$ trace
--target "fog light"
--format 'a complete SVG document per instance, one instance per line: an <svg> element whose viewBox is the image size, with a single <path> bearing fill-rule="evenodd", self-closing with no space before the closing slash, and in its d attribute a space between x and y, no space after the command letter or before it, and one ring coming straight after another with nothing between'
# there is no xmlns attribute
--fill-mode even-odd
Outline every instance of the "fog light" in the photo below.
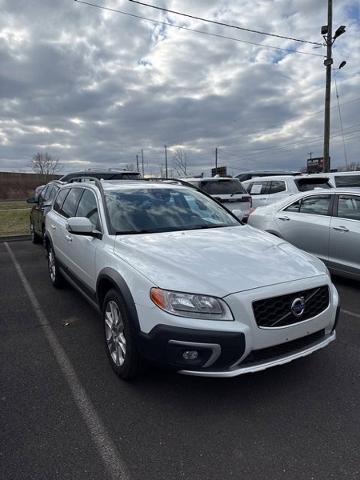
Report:
<svg viewBox="0 0 360 480"><path fill-rule="evenodd" d="M182 355L185 360L196 360L198 357L198 351L194 350L186 350L188 351L184 351Z"/></svg>

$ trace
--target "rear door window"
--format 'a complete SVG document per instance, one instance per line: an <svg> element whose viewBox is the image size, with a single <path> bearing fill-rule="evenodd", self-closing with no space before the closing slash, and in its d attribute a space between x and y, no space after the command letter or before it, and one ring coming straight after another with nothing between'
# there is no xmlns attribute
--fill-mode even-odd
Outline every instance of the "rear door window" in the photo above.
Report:
<svg viewBox="0 0 360 480"><path fill-rule="evenodd" d="M360 175L337 175L339 176L335 176L335 181L336 187L360 187Z"/></svg>
<svg viewBox="0 0 360 480"><path fill-rule="evenodd" d="M360 196L340 195L338 202L338 217L360 221Z"/></svg>
<svg viewBox="0 0 360 480"><path fill-rule="evenodd" d="M54 210L60 214L62 214L61 211L64 201L68 194L70 190L70 189L67 188L60 191L57 196L54 203Z"/></svg>
<svg viewBox="0 0 360 480"><path fill-rule="evenodd" d="M267 181L256 181L252 183L249 186L248 192L252 195L262 195L267 194L269 193L270 185L271 182Z"/></svg>
<svg viewBox="0 0 360 480"><path fill-rule="evenodd" d="M271 194L278 193L285 191L286 191L286 185L284 181L271 181L269 193Z"/></svg>
<svg viewBox="0 0 360 480"><path fill-rule="evenodd" d="M66 198L62 206L61 211L60 213L67 218L74 217L76 212L79 201L82 194L84 190L80 188L72 188Z"/></svg>
<svg viewBox="0 0 360 480"><path fill-rule="evenodd" d="M330 195L326 196L313 196L303 199L300 206L300 213L304 213L318 215L329 215L329 211L330 203L331 198Z"/></svg>

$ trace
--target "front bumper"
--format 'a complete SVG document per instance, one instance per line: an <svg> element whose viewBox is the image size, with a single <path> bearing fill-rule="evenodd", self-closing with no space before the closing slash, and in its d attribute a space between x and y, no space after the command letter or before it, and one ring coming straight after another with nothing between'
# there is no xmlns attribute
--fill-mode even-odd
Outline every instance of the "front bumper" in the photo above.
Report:
<svg viewBox="0 0 360 480"><path fill-rule="evenodd" d="M321 341L315 342L311 345L306 347L306 348L295 351L293 353L260 362L255 362L251 364L241 364L237 367L231 368L225 371L207 370L200 371L188 370L183 370L179 372L183 374L206 377L218 377L229 378L248 373L254 373L276 366L282 365L311 354L318 350L327 346L336 339L336 332L334 331L329 335L325 336Z"/></svg>
<svg viewBox="0 0 360 480"><path fill-rule="evenodd" d="M155 325L147 331L140 331L138 337L138 349L146 359L161 366L165 366L184 374L208 377L234 377L242 374L264 370L271 367L284 364L308 355L328 345L336 339L335 329L339 313L339 299L335 287L330 284L330 304L324 311L309 319L293 324L280 327L265 328L257 326L252 309L252 301L276 295L278 290L280 294L284 293L284 285L253 291L247 291L231 295L225 298L236 320L227 322L199 321L177 317L155 309L140 317L150 319L154 311L154 323L160 315L164 321ZM323 282L317 278L308 280L308 287L317 286ZM297 288L298 281L295 285L286 285L289 292L299 291L304 287Z"/></svg>

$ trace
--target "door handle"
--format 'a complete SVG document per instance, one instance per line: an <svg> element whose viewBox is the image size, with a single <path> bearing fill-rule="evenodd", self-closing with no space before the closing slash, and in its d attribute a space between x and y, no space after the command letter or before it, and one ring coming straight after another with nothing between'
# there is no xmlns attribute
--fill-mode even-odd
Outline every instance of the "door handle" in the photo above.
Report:
<svg viewBox="0 0 360 480"><path fill-rule="evenodd" d="M68 242L72 242L72 237L70 235L66 235L65 237Z"/></svg>
<svg viewBox="0 0 360 480"><path fill-rule="evenodd" d="M338 231L349 232L349 229L347 227L343 226L339 226L337 227L333 227L333 229Z"/></svg>
<svg viewBox="0 0 360 480"><path fill-rule="evenodd" d="M278 219L284 221L290 221L290 218L286 216L279 216Z"/></svg>
<svg viewBox="0 0 360 480"><path fill-rule="evenodd" d="M51 223L51 228L54 230L56 230L56 225L52 224Z"/></svg>

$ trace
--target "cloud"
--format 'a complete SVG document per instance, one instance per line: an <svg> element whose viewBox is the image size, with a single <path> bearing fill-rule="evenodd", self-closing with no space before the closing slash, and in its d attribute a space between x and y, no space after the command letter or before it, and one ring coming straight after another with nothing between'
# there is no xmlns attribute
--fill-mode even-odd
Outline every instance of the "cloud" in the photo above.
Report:
<svg viewBox="0 0 360 480"><path fill-rule="evenodd" d="M298 168L303 166L310 150L315 157L322 155L323 113L325 73L322 57L296 54L223 39L96 9L70 1L25 2L21 0L0 0L1 15L0 20L0 92L2 107L0 114L0 169L16 170L29 168L29 160L38 150L45 150L60 158L65 171L88 166L119 167L135 163L140 149L144 150L147 171L157 174L164 161L163 145L176 146L181 145L187 150L191 173L209 172L214 162L215 147L219 147L219 162L228 166L232 174L247 168ZM187 0L159 0L156 4L195 15L266 31L317 41L321 41L320 26L326 23L326 5L312 0L214 0L203 2ZM357 1L338 0L334 12L334 25L347 25L347 33L337 40L334 50L335 65L345 58L349 64L336 75L349 160L357 161L360 135L359 106L360 49L359 45L360 23ZM260 36L165 13L132 4L126 0L107 0L101 4L168 23L266 45L324 55L324 50L282 39ZM344 158L336 97L333 89L331 154L334 166L342 166Z"/></svg>

